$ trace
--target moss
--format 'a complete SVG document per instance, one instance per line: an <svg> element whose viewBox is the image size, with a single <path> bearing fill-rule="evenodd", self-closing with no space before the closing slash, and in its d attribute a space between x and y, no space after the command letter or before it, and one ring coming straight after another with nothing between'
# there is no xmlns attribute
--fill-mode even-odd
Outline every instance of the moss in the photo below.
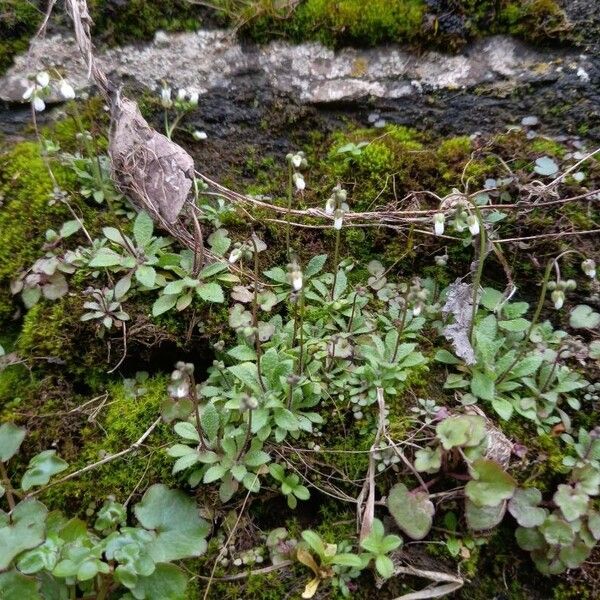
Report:
<svg viewBox="0 0 600 600"><path fill-rule="evenodd" d="M149 39L159 29L169 31L196 30L202 22L202 9L198 6L184 0L130 0L126 2L109 2L105 0L91 0L89 4L94 24L94 34L104 41L114 44L121 44L135 40Z"/></svg>
<svg viewBox="0 0 600 600"><path fill-rule="evenodd" d="M31 265L41 255L45 232L48 228L55 227L70 217L67 207L61 203L51 204L53 185L37 144L26 142L15 145L9 152L0 156L0 196L4 198L4 203L0 208L0 323L6 320L15 309L8 291L11 280L23 270ZM74 176L64 168L57 165L53 169L58 185L65 188L72 187L74 182Z"/></svg>
<svg viewBox="0 0 600 600"><path fill-rule="evenodd" d="M132 494L141 495L149 483L159 481L172 486L181 485L171 474L172 462L160 447L171 439L169 425L160 424L139 450L94 469L73 480L49 489L44 495L44 500L52 508L80 512L89 506L101 504L107 496L112 495L119 501L123 502ZM134 397L122 382L113 384L109 387L104 405L99 411L96 425L93 420L86 422L78 431L79 438L74 447L74 456L62 454L71 464L71 469L76 470L93 463L108 455L125 449L138 440L160 414L160 402L166 396L167 376L154 376L144 383L145 394Z"/></svg>
<svg viewBox="0 0 600 600"><path fill-rule="evenodd" d="M498 33L511 33L533 41L544 41L550 39L565 39L570 33L567 17L556 0L508 0L501 2L494 0L456 0L449 12L444 2L439 9L424 0L372 0L368 3L361 0L305 0L292 5L271 0L216 0L216 4L229 21L235 23L250 38L259 42L265 42L275 37L285 37L294 41L317 40L329 46L355 45L370 46L389 42L458 48L471 38ZM369 68L365 60L358 60L355 69L355 76L361 76Z"/></svg>
<svg viewBox="0 0 600 600"><path fill-rule="evenodd" d="M565 155L566 149L564 145L548 138L541 138L541 137L533 140L530 144L530 148L532 152L542 155L549 155L554 157L561 158Z"/></svg>
<svg viewBox="0 0 600 600"><path fill-rule="evenodd" d="M20 405L22 396L28 394L32 384L31 376L23 364L8 366L0 370L0 415L6 418L9 413Z"/></svg>
<svg viewBox="0 0 600 600"><path fill-rule="evenodd" d="M23 0L0 0L0 75L12 64L13 57L17 54L27 50L30 36L35 32L38 23L41 18L41 13L34 3Z"/></svg>
<svg viewBox="0 0 600 600"><path fill-rule="evenodd" d="M568 21L564 11L556 0L530 0L523 2L510 1L498 12L498 27L512 34L521 36L532 41L540 41L546 39L560 39L565 37L569 31Z"/></svg>
<svg viewBox="0 0 600 600"><path fill-rule="evenodd" d="M355 44L371 46L387 41L410 42L418 36L425 11L425 3L421 0L373 0L367 3L362 0L308 0L299 6L290 25L289 36L297 40L311 36L328 45Z"/></svg>
<svg viewBox="0 0 600 600"><path fill-rule="evenodd" d="M45 357L55 364L62 365L62 370L74 377L83 377L89 382L100 379L107 368L107 346L97 339L92 325L79 321L83 310L82 305L83 301L80 297L68 295L56 301L41 301L30 309L24 316L21 333L17 342L17 350L24 359L35 359L35 357ZM82 352L82 340L85 340L86 352Z"/></svg>

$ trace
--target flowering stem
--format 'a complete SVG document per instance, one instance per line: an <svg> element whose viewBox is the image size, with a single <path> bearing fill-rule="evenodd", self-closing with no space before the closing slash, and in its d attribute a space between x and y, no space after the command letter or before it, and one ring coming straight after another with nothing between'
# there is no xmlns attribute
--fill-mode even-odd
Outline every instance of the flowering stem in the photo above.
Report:
<svg viewBox="0 0 600 600"><path fill-rule="evenodd" d="M286 243L287 255L289 259L291 256L290 233L290 222L289 224L291 210L292 206L293 190L293 170L290 162L288 165L288 199L286 218Z"/></svg>
<svg viewBox="0 0 600 600"><path fill-rule="evenodd" d="M169 127L169 123L167 109L165 109L164 114L164 118L165 134L168 139L171 140L171 133Z"/></svg>
<svg viewBox="0 0 600 600"><path fill-rule="evenodd" d="M545 272L542 287L534 315L526 333L518 348L515 358L508 368L497 378L496 385L497 385L503 381L513 368L521 359L524 353L532 332L540 317L546 295L549 278L556 259L548 261Z"/></svg>
<svg viewBox="0 0 600 600"><path fill-rule="evenodd" d="M400 323L398 329L398 335L391 363L395 363L397 355L401 340L401 338L404 327L406 321L406 317L408 312L408 306L407 299L405 296L405 300L402 314Z"/></svg>
<svg viewBox="0 0 600 600"><path fill-rule="evenodd" d="M194 374L190 374L190 396L193 404L195 416L196 423L196 427L198 434L200 442L200 447L203 448L205 447L205 442L202 430L200 413L199 408L199 404L196 387L195 379L193 375Z"/></svg>
<svg viewBox="0 0 600 600"><path fill-rule="evenodd" d="M302 375L303 371L303 356L304 334L304 310L305 306L304 297L304 288L300 292L300 341L299 364L299 374Z"/></svg>
<svg viewBox="0 0 600 600"><path fill-rule="evenodd" d="M352 308L350 318L348 324L348 332L352 331L351 330L355 314L355 311L357 302L358 294L359 293L355 292L353 300Z"/></svg>
<svg viewBox="0 0 600 600"><path fill-rule="evenodd" d="M248 409L248 421L245 438L243 443L240 448L240 449L236 458L236 462L239 461L247 445L251 435L252 421L252 416L253 410Z"/></svg>
<svg viewBox="0 0 600 600"><path fill-rule="evenodd" d="M334 301L336 283L337 281L337 277L339 266L339 252L341 233L341 229L336 229L336 236L334 254L334 277L332 286L331 291L331 300Z"/></svg>
<svg viewBox="0 0 600 600"><path fill-rule="evenodd" d="M471 201L476 213L476 217L479 223L479 233L480 239L479 250L479 254L476 273L473 282L472 311L469 334L469 339L473 342L473 334L476 314L478 309L479 286L480 286L485 258L486 242L486 232L481 213L477 204L475 201Z"/></svg>
<svg viewBox="0 0 600 600"><path fill-rule="evenodd" d="M262 378L261 367L261 350L258 326L258 293L259 269L259 255L257 246L253 236L251 238L254 249L254 283L252 307L252 319L255 338L255 348L257 359L257 369L259 382L262 390L265 391L265 386Z"/></svg>

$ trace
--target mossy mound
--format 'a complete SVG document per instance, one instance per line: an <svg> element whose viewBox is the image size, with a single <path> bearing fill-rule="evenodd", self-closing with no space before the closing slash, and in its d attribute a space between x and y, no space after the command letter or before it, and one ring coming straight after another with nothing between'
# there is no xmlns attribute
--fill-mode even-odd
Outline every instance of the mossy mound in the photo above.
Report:
<svg viewBox="0 0 600 600"><path fill-rule="evenodd" d="M0 155L0 193L4 200L0 212L0 322L7 320L15 310L9 292L10 282L24 269L29 267L42 253L46 230L71 217L68 207L54 197L54 185L37 143L26 142L15 145L10 151ZM53 170L56 182L61 188L72 189L75 183L74 175L66 169L54 165ZM76 207L81 210L82 204Z"/></svg>
<svg viewBox="0 0 600 600"><path fill-rule="evenodd" d="M459 47L468 40L479 36L500 33L510 33L535 42L566 38L571 31L564 12L555 0L507 1L502 2L463 0L454 1L408 0L374 0L367 2L360 0L305 0L292 6L272 0L245 2L238 0L220 0L215 4L254 41L264 42L276 37L284 37L297 42L316 40L330 46L358 45L368 47L383 43L410 43L427 46Z"/></svg>
<svg viewBox="0 0 600 600"><path fill-rule="evenodd" d="M36 8L35 3L24 0L0 0L0 73L2 73L10 66L15 55L25 51L28 47L30 38L35 32L37 25L43 16L40 10Z"/></svg>
<svg viewBox="0 0 600 600"><path fill-rule="evenodd" d="M71 435L58 441L61 455L70 463L73 470L82 468L128 448L138 440L157 418L161 401L165 398L167 381L165 376L155 376L133 386L123 382L114 383L109 386L106 393L96 398L86 411L92 418L85 419L79 414L79 429L71 431ZM112 496L119 502L124 502L131 496L141 495L151 482L160 481L175 487L179 482L170 474L172 463L161 448L171 437L169 426L163 423L155 428L144 444L134 451L85 473L62 485L48 489L43 498L52 508L70 511L84 511L91 506L97 508L107 497Z"/></svg>

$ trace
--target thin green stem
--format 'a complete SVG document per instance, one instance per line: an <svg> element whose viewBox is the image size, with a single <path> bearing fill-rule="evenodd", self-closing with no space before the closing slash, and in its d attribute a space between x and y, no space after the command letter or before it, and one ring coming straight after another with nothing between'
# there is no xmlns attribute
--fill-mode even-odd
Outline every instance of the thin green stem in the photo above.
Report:
<svg viewBox="0 0 600 600"><path fill-rule="evenodd" d="M352 328L353 322L355 315L358 293L355 292L353 300L352 308L351 313L348 324L348 332L350 332Z"/></svg>
<svg viewBox="0 0 600 600"><path fill-rule="evenodd" d="M480 239L479 250L479 254L476 273L473 281L472 312L469 333L469 338L473 344L473 334L476 314L478 309L479 290L485 258L486 244L486 232L484 223L478 206L475 202L470 200L475 210L476 217L478 221L480 230L479 233Z"/></svg>
<svg viewBox="0 0 600 600"><path fill-rule="evenodd" d="M254 284L252 306L252 317L255 340L255 348L257 359L257 369L259 382L262 390L265 391L265 386L262 378L261 367L261 347L258 326L258 284L260 272L259 269L259 255L257 246L253 236L251 239L254 249Z"/></svg>
<svg viewBox="0 0 600 600"><path fill-rule="evenodd" d="M287 212L285 217L286 225L286 247L288 259L292 258L291 257L290 227L290 215L292 207L293 193L293 168L290 162L288 165L288 185Z"/></svg>
<svg viewBox="0 0 600 600"><path fill-rule="evenodd" d="M299 363L299 374L302 375L303 373L303 357L304 335L304 311L305 307L304 296L304 288L300 292L300 340Z"/></svg>
<svg viewBox="0 0 600 600"><path fill-rule="evenodd" d="M9 508L12 513L15 507L15 502L12 487L4 462L0 461L0 479L4 487Z"/></svg>
<svg viewBox="0 0 600 600"><path fill-rule="evenodd" d="M245 438L236 458L236 462L239 461L250 439L252 426L252 418L253 410L248 409L248 421Z"/></svg>
<svg viewBox="0 0 600 600"><path fill-rule="evenodd" d="M398 335L391 363L395 362L400 344L402 334L406 320L406 318L408 311L408 304L405 297L405 300L401 320L398 329Z"/></svg>
<svg viewBox="0 0 600 600"><path fill-rule="evenodd" d="M556 259L552 259L547 264L542 285L542 287L534 315L527 331L517 350L515 358L509 366L498 378L495 385L497 385L502 382L514 367L521 359L524 354L532 332L539 319L544 303L547 291L547 287L549 279L554 263Z"/></svg>
<svg viewBox="0 0 600 600"><path fill-rule="evenodd" d="M166 136L170 141L171 137L171 132L170 134L168 115L167 109L165 109L164 112L164 118L165 134Z"/></svg>
<svg viewBox="0 0 600 600"><path fill-rule="evenodd" d="M339 267L339 252L341 233L341 229L336 229L336 236L334 252L334 277L332 286L331 291L331 300L334 301L336 282L337 284L337 278Z"/></svg>

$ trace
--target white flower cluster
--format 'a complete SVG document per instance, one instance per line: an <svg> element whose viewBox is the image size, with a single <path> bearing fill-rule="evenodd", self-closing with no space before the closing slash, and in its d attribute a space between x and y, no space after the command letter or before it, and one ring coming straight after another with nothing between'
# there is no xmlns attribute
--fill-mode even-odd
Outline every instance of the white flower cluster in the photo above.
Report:
<svg viewBox="0 0 600 600"><path fill-rule="evenodd" d="M592 259L587 259L582 262L581 266L583 271L589 278L594 279L596 278L597 271L596 270L596 262Z"/></svg>
<svg viewBox="0 0 600 600"><path fill-rule="evenodd" d="M325 214L334 217L334 229L341 230L345 213L349 211L349 206L346 202L347 198L347 191L338 184L334 188L331 195L326 202L325 207Z"/></svg>
<svg viewBox="0 0 600 600"><path fill-rule="evenodd" d="M555 309L560 310L564 304L565 298L565 292L575 290L577 285L574 279L563 280L559 279L558 281L548 281L548 289L552 291L551 296Z"/></svg>
<svg viewBox="0 0 600 600"><path fill-rule="evenodd" d="M300 171L308 166L307 160L304 151L299 151L295 153L289 153L285 156L288 163L294 170L292 177L292 180L297 191L303 191L306 186L305 179Z"/></svg>
<svg viewBox="0 0 600 600"><path fill-rule="evenodd" d="M25 100L30 100L35 111L42 112L46 107L44 98L48 96L50 92L50 84L51 78L47 71L39 71L25 91L22 97ZM60 78L58 85L58 89L61 96L66 100L70 100L76 97L75 91L72 85L64 78Z"/></svg>
<svg viewBox="0 0 600 600"><path fill-rule="evenodd" d="M294 291L298 292L302 289L303 285L303 274L301 269L299 265L295 260L288 265L288 279L294 290Z"/></svg>
<svg viewBox="0 0 600 600"><path fill-rule="evenodd" d="M180 88L174 98L172 98L172 89L167 86L163 86L160 91L160 98L162 106L166 109L174 107L178 109L190 110L198 105L199 97L199 93L193 90L189 91L184 88Z"/></svg>
<svg viewBox="0 0 600 600"><path fill-rule="evenodd" d="M469 214L466 216L466 220L463 221L461 213L457 213L454 223L454 226L457 231L463 231L467 226L472 236L480 234L480 226L478 217L473 214ZM444 234L445 226L445 213L439 212L433 215L434 234L439 236Z"/></svg>

